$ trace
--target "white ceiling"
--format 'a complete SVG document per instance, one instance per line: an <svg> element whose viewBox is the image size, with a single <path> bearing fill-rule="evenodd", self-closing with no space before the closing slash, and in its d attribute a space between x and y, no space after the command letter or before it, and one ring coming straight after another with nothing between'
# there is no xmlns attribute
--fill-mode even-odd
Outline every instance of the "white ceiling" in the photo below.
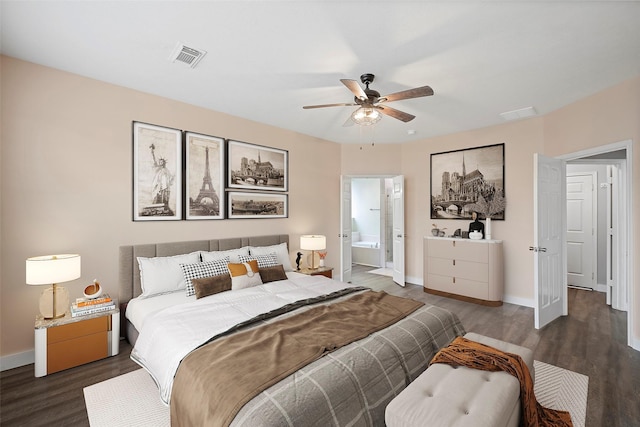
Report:
<svg viewBox="0 0 640 427"><path fill-rule="evenodd" d="M640 74L640 1L357 1L94 1L1 1L1 52L9 56L340 143L397 143L504 123L499 113L531 106L542 115ZM388 105L418 117L406 124L386 116L372 128L342 127L355 106L302 110L303 105L351 102L354 97L338 79L358 79L363 72L377 75L371 87L383 95L423 85L432 86L435 96L393 102ZM178 42L209 52L195 69L167 60Z"/></svg>

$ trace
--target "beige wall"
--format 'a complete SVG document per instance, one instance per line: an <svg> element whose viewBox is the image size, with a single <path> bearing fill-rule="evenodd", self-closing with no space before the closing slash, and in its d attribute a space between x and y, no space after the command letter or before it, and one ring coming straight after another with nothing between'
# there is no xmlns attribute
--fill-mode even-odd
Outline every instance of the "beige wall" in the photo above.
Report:
<svg viewBox="0 0 640 427"><path fill-rule="evenodd" d="M640 172L640 76L544 116L446 136L425 139L396 146L363 146L362 151L358 146L342 145L342 173L348 175L403 174L405 178L406 277L422 277L422 238L429 234L434 222L451 230L468 227L468 221L434 221L429 218L429 198L430 154L505 142L505 179L507 210L505 221L493 221L493 238L504 240L505 266L505 301L533 306L533 257L528 248L533 242L533 154L537 152L553 157L627 140L633 140L633 164L634 182L633 195L634 251L635 259L630 261L634 268L634 306L636 314L632 333L635 347L640 349L640 247L640 185L637 177Z"/></svg>
<svg viewBox="0 0 640 427"><path fill-rule="evenodd" d="M1 226L1 356L33 350L33 321L38 311L37 303L42 287L25 285L25 259L31 256L69 252L81 253L82 259L82 278L64 285L72 298L81 296L83 287L97 277L111 294L117 294L118 245L126 244L281 233L290 234L292 252L298 251L298 235L308 233L321 233L334 237L338 228L338 215L327 214L339 211L339 145L189 105L1 56L2 63L1 195L2 199ZM200 221L132 222L132 120L146 122L289 150L289 219ZM328 238L328 265L337 265L339 248L336 239Z"/></svg>
<svg viewBox="0 0 640 427"><path fill-rule="evenodd" d="M0 218L0 333L0 357L33 350L33 325L40 288L25 285L24 260L30 256L75 251L82 255L82 278L66 285L72 297L79 296L84 285L97 277L111 294L117 290L117 249L122 244L224 237L254 234L289 233L292 237L292 252L297 251L296 238L303 233L324 233L328 238L328 265L339 265L339 244L333 237L339 228L339 175L404 174L406 191L407 275L422 278L422 237L429 232L429 155L433 153L505 142L507 220L494 222L494 238L505 240L506 276L506 298L514 303L531 304L533 298L532 257L528 249L533 240L533 152L555 156L627 139L634 140L634 172L640 174L640 124L640 77L543 117L399 145L340 145L295 133L1 56ZM131 222L131 121L141 121L290 150L289 219L155 222ZM640 223L640 185L634 186L634 224ZM466 221L456 221L444 225L449 229L468 226ZM640 315L640 286L636 285L635 309ZM636 316L634 339L640 338L640 316ZM636 283L640 282L640 263L634 262ZM640 242L640 226L635 226L634 241ZM640 255L640 247L635 243L636 261Z"/></svg>

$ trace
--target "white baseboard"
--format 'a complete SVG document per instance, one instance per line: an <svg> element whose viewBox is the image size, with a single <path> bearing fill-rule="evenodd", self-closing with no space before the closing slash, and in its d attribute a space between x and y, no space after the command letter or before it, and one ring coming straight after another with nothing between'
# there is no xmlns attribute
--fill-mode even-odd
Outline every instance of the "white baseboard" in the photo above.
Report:
<svg viewBox="0 0 640 427"><path fill-rule="evenodd" d="M423 281L421 277L419 277L405 276L405 282L408 283L416 285L423 286Z"/></svg>
<svg viewBox="0 0 640 427"><path fill-rule="evenodd" d="M532 308L534 307L534 300L530 299L517 297L513 297L508 295L504 295L503 300L503 302L527 307Z"/></svg>
<svg viewBox="0 0 640 427"><path fill-rule="evenodd" d="M0 357L0 371L3 371L30 364L34 364L35 360L35 351L33 350Z"/></svg>

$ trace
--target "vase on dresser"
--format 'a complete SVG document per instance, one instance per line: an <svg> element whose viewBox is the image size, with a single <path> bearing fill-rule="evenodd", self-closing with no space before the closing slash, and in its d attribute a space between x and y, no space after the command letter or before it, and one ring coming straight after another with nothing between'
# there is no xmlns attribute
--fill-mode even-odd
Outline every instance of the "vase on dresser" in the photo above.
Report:
<svg viewBox="0 0 640 427"><path fill-rule="evenodd" d="M486 219L485 230L485 238L486 240L490 240L492 239L491 234L491 217L487 217Z"/></svg>

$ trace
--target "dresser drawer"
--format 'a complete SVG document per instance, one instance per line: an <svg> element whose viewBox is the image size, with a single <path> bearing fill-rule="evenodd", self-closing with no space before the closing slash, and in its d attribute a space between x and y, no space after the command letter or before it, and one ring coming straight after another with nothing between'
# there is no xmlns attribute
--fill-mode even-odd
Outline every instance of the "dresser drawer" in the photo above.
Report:
<svg viewBox="0 0 640 427"><path fill-rule="evenodd" d="M49 345L92 334L101 332L105 332L109 330L109 322L111 318L110 315L96 318L78 321L59 326L49 328L47 332L47 344Z"/></svg>
<svg viewBox="0 0 640 427"><path fill-rule="evenodd" d="M488 248L486 244L466 241L461 239L445 240L440 240L430 239L428 242L428 252L429 256L436 256L440 258L463 260L484 263L488 263Z"/></svg>
<svg viewBox="0 0 640 427"><path fill-rule="evenodd" d="M488 282L489 278L489 265L485 263L480 263L454 259L446 259L434 257L429 257L427 260L427 268L430 273L445 276L463 278L476 281L484 282Z"/></svg>
<svg viewBox="0 0 640 427"><path fill-rule="evenodd" d="M80 365L105 358L109 355L108 350L109 339L107 331L105 331L47 345L47 373L49 374Z"/></svg>
<svg viewBox="0 0 640 427"><path fill-rule="evenodd" d="M488 283L484 282L447 276L443 276L435 274L428 274L425 287L439 291L466 296L482 300L487 300L489 296L488 287Z"/></svg>

